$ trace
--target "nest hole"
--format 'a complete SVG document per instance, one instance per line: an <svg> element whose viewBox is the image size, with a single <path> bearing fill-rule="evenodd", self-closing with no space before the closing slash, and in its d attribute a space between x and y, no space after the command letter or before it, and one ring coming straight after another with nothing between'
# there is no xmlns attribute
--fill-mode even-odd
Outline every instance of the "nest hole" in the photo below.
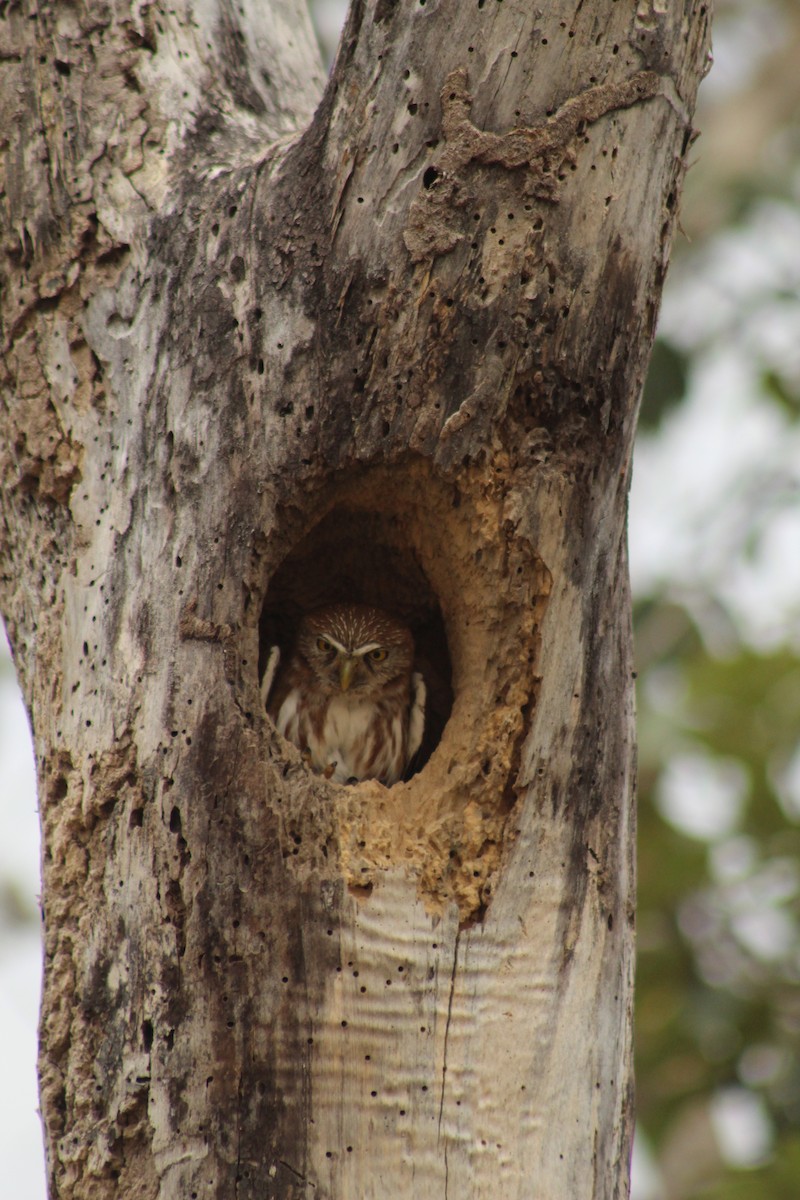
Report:
<svg viewBox="0 0 800 1200"><path fill-rule="evenodd" d="M453 671L445 621L440 601L421 563L413 519L406 513L368 510L343 503L332 508L289 552L271 579L264 601L259 625L259 674L262 678L272 646L279 646L282 662L292 651L299 623L306 613L332 603L355 602L380 608L407 623L415 642L415 670L422 672L428 690L423 742L405 778L415 775L426 765L440 741L453 707Z"/></svg>

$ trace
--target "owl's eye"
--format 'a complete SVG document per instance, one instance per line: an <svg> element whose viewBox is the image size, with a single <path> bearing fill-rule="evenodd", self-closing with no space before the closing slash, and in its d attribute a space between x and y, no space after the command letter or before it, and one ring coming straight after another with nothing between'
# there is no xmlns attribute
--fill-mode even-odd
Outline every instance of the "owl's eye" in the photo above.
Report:
<svg viewBox="0 0 800 1200"><path fill-rule="evenodd" d="M387 656L387 649L379 647L369 651L369 657L374 661L379 662L384 660Z"/></svg>
<svg viewBox="0 0 800 1200"><path fill-rule="evenodd" d="M317 648L321 651L328 651L332 648L328 640L323 637L318 637L316 642Z"/></svg>

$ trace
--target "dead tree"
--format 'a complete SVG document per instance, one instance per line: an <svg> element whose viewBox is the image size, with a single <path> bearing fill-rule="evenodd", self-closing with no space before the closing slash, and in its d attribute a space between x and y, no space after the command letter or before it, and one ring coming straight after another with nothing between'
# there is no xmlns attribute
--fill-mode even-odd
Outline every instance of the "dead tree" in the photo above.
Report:
<svg viewBox="0 0 800 1200"><path fill-rule="evenodd" d="M51 1198L255 1198L608 1198L626 1195L632 1103L633 747L625 514L636 407L652 338L707 47L706 5L434 0L354 0L331 78L325 84L303 1L20 0L0 6L0 108L3 114L2 483L2 602L35 735L42 819L46 963L40 1069ZM386 606L411 622L436 686L427 763L403 784L340 786L312 773L266 717L258 688L270 644L286 644L302 610L342 596Z"/></svg>

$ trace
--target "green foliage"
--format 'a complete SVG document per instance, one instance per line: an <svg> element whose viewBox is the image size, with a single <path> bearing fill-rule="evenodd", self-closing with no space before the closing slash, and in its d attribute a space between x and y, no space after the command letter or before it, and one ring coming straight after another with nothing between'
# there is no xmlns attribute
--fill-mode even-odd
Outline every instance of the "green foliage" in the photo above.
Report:
<svg viewBox="0 0 800 1200"><path fill-rule="evenodd" d="M728 1174L704 1193L707 1200L776 1200L797 1200L800 1177L800 1133L788 1134L778 1145L773 1160L765 1166L751 1170Z"/></svg>
<svg viewBox="0 0 800 1200"><path fill-rule="evenodd" d="M688 359L686 354L665 338L657 337L653 347L651 362L643 393L639 423L642 430L652 430L660 424L664 416L679 404L686 394L688 374Z"/></svg>
<svg viewBox="0 0 800 1200"><path fill-rule="evenodd" d="M764 1168L742 1171L720 1165L710 1192L705 1173L694 1191L675 1193L735 1199L796 1197L800 1178L800 1145L794 1132L800 1122L800 959L798 955L800 831L792 803L781 781L797 749L800 726L800 657L787 647L762 655L742 644L725 659L710 655L686 611L653 598L639 608L640 652L650 655L639 663L640 759L639 946L637 1001L637 1088L639 1120L657 1149L676 1137L698 1100L708 1105L719 1088L745 1085L760 1095L774 1128L773 1158ZM735 819L716 836L698 840L671 822L659 790L675 753L685 752L717 763L736 764L747 787Z"/></svg>
<svg viewBox="0 0 800 1200"><path fill-rule="evenodd" d="M761 378L761 385L765 394L779 405L789 417L796 420L800 415L800 390L797 386L793 386L781 373L773 368L768 368L763 371Z"/></svg>
<svg viewBox="0 0 800 1200"><path fill-rule="evenodd" d="M791 549L800 489L797 447L800 424L800 358L797 353L798 273L796 254L800 11L795 0L717 0L714 39L722 71L702 90L697 122L704 134L685 194L673 273L689 284L656 341L640 419L649 445L678 446L700 472L708 449L707 474L695 489L677 489L691 527L672 562L663 530L655 531L660 579L672 581L638 597L636 611L640 768L638 949L636 1044L638 1120L660 1179L659 1200L795 1200L800 1190L800 639L791 588L800 547ZM744 1145L730 1147L719 1133L720 1102L733 1095L750 1105L751 1119L740 1128ZM741 454L743 413L754 438L750 458ZM730 417L708 432L730 391ZM683 419L701 400L705 411L693 427ZM691 507L688 496L705 496L706 510ZM714 473L729 447L732 468ZM745 628L747 605L756 606L752 628ZM700 430L702 452L687 434L687 429ZM683 460L673 463L677 481L686 468ZM774 430L771 452L765 429Z"/></svg>

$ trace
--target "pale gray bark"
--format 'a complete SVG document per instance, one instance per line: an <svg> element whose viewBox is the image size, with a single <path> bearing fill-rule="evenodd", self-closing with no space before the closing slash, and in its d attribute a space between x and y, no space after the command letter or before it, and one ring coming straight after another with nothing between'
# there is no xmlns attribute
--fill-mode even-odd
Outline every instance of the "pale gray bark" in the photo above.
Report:
<svg viewBox="0 0 800 1200"><path fill-rule="evenodd" d="M0 109L12 115L3 160L2 602L35 732L43 826L46 957L41 1066L51 1197L534 1198L625 1196L631 1121L633 747L625 511L635 411L655 322L707 43L706 6L597 4L356 1L326 93L305 13L297 3L27 3L0 13ZM452 712L427 766L404 785L337 787L313 775L271 726L259 701L259 665L301 607L347 594L403 612L424 634L442 675L452 670Z"/></svg>

